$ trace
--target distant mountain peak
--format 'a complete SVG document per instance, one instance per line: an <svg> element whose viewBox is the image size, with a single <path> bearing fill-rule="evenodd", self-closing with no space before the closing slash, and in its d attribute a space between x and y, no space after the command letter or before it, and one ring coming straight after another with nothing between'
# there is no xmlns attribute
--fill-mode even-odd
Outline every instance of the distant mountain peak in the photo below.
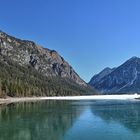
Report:
<svg viewBox="0 0 140 140"><path fill-rule="evenodd" d="M107 70L111 70L113 68L107 67L103 69L102 72Z"/></svg>
<svg viewBox="0 0 140 140"><path fill-rule="evenodd" d="M136 56L134 56L132 57L127 61L140 61L140 58Z"/></svg>
<svg viewBox="0 0 140 140"><path fill-rule="evenodd" d="M135 56L132 57L132 58L129 59L140 59L139 57Z"/></svg>
<svg viewBox="0 0 140 140"><path fill-rule="evenodd" d="M131 93L136 92L140 93L140 86L139 88L140 82L140 58L139 58L135 56L131 58L118 67L113 71L101 78L100 79L100 75L103 72L99 73L98 77L93 76L93 78L96 79L92 82L90 82L90 85L94 87L97 90L104 93Z"/></svg>
<svg viewBox="0 0 140 140"><path fill-rule="evenodd" d="M109 74L113 71L114 71L115 68L111 68L107 67L106 68L101 71L101 72L97 74L92 77L89 83L90 85L94 85L95 82L96 84L96 82L101 80L101 79Z"/></svg>

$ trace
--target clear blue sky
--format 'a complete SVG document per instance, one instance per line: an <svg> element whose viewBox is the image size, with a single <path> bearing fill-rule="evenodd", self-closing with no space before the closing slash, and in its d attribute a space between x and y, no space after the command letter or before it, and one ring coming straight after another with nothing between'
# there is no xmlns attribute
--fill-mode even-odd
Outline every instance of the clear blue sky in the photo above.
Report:
<svg viewBox="0 0 140 140"><path fill-rule="evenodd" d="M126 60L133 56L137 56L140 57L140 0L0 0L0 29L10 34L20 38L25 39L32 40L48 48L57 50L74 68L79 75L86 81L88 82L93 75L101 70L106 67L111 67L118 66Z"/></svg>

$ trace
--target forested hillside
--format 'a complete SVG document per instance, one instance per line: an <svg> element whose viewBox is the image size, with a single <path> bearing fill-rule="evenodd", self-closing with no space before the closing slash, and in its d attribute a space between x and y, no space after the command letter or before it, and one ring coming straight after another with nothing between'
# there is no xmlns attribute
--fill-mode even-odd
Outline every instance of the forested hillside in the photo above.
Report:
<svg viewBox="0 0 140 140"><path fill-rule="evenodd" d="M73 69L56 51L47 49L48 48L43 48L40 46L31 41L21 40L14 37L10 36L3 32L0 32L0 97L5 97L9 96L14 97L37 96L63 96L93 94L96 92L84 82Z"/></svg>

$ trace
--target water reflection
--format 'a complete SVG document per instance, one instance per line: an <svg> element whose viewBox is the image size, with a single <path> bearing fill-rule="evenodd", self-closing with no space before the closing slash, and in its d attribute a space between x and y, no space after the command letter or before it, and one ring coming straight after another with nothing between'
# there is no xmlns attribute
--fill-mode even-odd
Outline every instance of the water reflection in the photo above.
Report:
<svg viewBox="0 0 140 140"><path fill-rule="evenodd" d="M0 140L47 140L61 140L67 130L72 126L74 122L79 116L81 112L81 111L80 107L77 108L68 101L47 101L45 102L33 102L29 103L25 102L23 103L11 104L7 106L4 106L0 107Z"/></svg>
<svg viewBox="0 0 140 140"><path fill-rule="evenodd" d="M110 102L106 102L105 104L101 103L98 103L98 105L91 105L91 110L93 114L99 117L105 121L106 123L110 124L114 121L122 125L127 128L133 132L137 133L140 132L140 103L138 102L127 102L123 101L118 103L119 102L114 103Z"/></svg>
<svg viewBox="0 0 140 140"><path fill-rule="evenodd" d="M96 140L100 140L104 137L104 140L116 140L120 139L125 140L123 139L132 140L139 140L140 134L140 102L127 102L95 101L42 101L40 102L28 102L23 103L11 104L7 106L0 106L0 140L91 140L95 139Z"/></svg>

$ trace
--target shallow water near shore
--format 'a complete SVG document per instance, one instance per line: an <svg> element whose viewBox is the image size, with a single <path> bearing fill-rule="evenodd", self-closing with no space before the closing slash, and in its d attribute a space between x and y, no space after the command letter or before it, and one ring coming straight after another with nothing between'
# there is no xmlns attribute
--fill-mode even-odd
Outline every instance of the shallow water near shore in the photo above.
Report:
<svg viewBox="0 0 140 140"><path fill-rule="evenodd" d="M46 101L26 102L18 103L14 103L7 105L0 105L0 140L60 140L103 140L101 139L108 140L139 140L140 136L140 101L118 100L105 100L99 101L101 100L71 101L63 101L50 100Z"/></svg>

